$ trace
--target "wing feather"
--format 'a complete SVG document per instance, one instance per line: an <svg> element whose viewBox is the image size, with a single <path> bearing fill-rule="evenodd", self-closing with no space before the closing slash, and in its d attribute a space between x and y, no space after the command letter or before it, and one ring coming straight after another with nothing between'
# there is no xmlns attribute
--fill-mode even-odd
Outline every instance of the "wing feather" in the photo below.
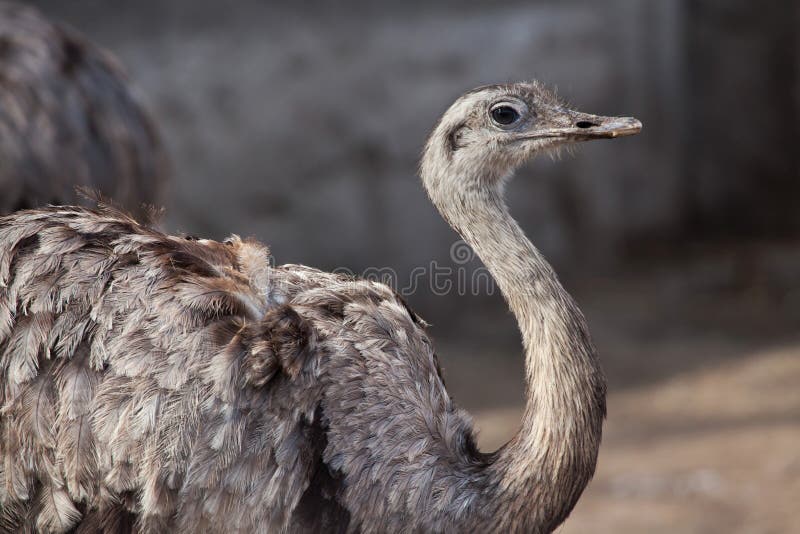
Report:
<svg viewBox="0 0 800 534"><path fill-rule="evenodd" d="M58 487L52 481L44 486L40 491L40 510L37 518L36 525L39 531L59 533L66 532L72 528L82 516L63 487Z"/></svg>
<svg viewBox="0 0 800 534"><path fill-rule="evenodd" d="M231 516L244 531L259 525L285 525L307 486L323 452L306 440L306 428L314 418L322 397L314 335L293 308L274 301L266 248L234 237L225 244L166 236L110 209L57 207L19 213L0 220L0 361L2 456L1 525L65 532L82 519L89 525L126 524L132 512L141 528L219 531Z"/></svg>
<svg viewBox="0 0 800 534"><path fill-rule="evenodd" d="M265 247L234 237L224 243L168 236L110 209L53 207L0 218L0 446L0 529L90 530L126 526L144 530L189 532L268 531L340 529L398 530L417 507L435 507L445 501L471 502L460 483L443 487L441 473L449 473L471 450L468 420L454 408L442 384L436 360L420 319L385 285L328 274L301 266L270 267Z"/></svg>

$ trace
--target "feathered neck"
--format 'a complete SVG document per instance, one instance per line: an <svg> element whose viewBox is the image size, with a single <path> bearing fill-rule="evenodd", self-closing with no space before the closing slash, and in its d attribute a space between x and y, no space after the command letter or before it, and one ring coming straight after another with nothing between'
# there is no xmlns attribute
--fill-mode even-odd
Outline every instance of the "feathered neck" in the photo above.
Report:
<svg viewBox="0 0 800 534"><path fill-rule="evenodd" d="M523 339L526 357L526 406L520 431L511 441L494 454L478 483L484 486L474 509L475 520L503 531L549 532L564 520L574 506L594 472L605 413L605 380L582 314L558 280L553 270L510 215L498 190L475 188L443 197L430 190L431 198L444 217L480 257L495 279L516 318Z"/></svg>

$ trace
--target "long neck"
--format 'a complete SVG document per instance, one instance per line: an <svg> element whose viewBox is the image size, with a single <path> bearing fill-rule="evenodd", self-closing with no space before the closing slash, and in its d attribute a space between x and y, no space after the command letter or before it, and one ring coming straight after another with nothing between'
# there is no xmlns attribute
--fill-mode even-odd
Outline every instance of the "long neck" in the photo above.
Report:
<svg viewBox="0 0 800 534"><path fill-rule="evenodd" d="M549 532L566 518L594 472L605 410L605 381L582 314L558 280L553 270L510 215L499 193L473 190L453 202L435 202L444 216L481 258L495 279L516 318L524 341L527 402L520 431L510 442L495 454L485 472L486 502L476 505L476 513L483 515L487 513L498 521L494 526L504 529Z"/></svg>

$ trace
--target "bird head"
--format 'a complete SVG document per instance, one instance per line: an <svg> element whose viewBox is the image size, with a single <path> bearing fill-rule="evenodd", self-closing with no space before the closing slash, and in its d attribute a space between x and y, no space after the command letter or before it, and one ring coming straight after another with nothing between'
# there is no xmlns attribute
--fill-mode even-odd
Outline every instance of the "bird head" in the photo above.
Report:
<svg viewBox="0 0 800 534"><path fill-rule="evenodd" d="M536 81L530 82L484 86L465 93L448 109L428 139L421 165L421 174L426 188L436 203L438 196L456 191L474 191L501 188L505 180L515 169L538 153L559 148L569 144L596 139L621 137L638 133L642 126L639 120L629 117L608 117L589 114L569 109L550 91Z"/></svg>

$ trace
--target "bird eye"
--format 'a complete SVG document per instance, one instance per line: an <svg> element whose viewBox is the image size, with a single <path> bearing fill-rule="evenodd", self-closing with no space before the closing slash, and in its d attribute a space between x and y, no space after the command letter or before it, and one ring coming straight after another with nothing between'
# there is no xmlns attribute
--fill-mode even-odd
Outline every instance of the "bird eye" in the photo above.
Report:
<svg viewBox="0 0 800 534"><path fill-rule="evenodd" d="M498 125L507 126L512 124L519 120L520 116L519 112L512 106L505 104L501 104L494 107L490 110L490 114L493 121Z"/></svg>

